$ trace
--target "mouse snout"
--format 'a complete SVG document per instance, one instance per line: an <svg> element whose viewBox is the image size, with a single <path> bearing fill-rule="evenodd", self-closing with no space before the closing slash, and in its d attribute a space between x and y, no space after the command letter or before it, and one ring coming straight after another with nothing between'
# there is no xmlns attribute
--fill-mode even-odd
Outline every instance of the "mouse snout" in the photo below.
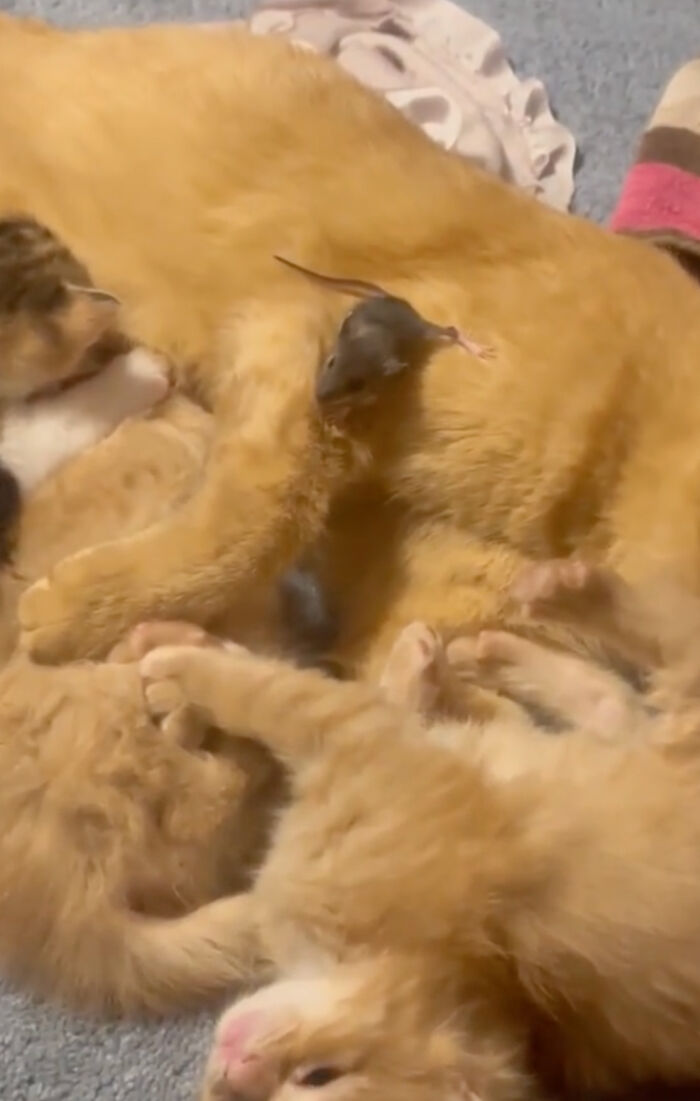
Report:
<svg viewBox="0 0 700 1101"><path fill-rule="evenodd" d="M347 394L349 381L348 376L348 368L346 362L335 353L327 359L317 377L315 391L317 401L321 404L326 404L337 400Z"/></svg>
<svg viewBox="0 0 700 1101"><path fill-rule="evenodd" d="M318 402L324 404L338 397L342 391L341 381L338 377L337 373L331 368L324 368L317 379L315 393Z"/></svg>

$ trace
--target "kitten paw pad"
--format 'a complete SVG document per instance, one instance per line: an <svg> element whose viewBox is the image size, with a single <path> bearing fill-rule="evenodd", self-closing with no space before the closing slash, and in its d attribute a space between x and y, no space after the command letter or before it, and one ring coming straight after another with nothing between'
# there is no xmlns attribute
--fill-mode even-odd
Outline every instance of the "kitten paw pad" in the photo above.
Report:
<svg viewBox="0 0 700 1101"><path fill-rule="evenodd" d="M511 587L511 595L514 600L526 607L542 602L555 601L565 594L580 593L589 587L595 574L595 568L579 559L561 559L537 564L526 569L516 578Z"/></svg>

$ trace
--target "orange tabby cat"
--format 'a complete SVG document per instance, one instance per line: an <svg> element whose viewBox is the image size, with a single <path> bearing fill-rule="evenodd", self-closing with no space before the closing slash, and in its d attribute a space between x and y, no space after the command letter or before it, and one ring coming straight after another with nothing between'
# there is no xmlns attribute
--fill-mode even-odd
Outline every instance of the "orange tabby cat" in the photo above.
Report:
<svg viewBox="0 0 700 1101"><path fill-rule="evenodd" d="M251 37L241 30L167 26L101 31L42 30L5 18L0 48L6 91L0 104L0 209L21 203L59 232L126 304L132 335L169 353L215 411L218 432L202 487L165 522L62 563L23 599L20 613L28 647L41 658L104 654L126 628L145 617L176 615L209 624L246 594L253 579L271 580L323 532L324 577L343 625L335 657L346 667L379 668L399 627L416 618L440 625L498 618L508 582L524 558L586 550L636 577L658 561L697 590L700 584L700 528L690 502L698 497L698 467L686 454L700 430L700 321L695 284L664 255L544 206L444 151L329 61L273 37ZM387 401L355 410L353 434L365 447L346 454L319 420L312 397L313 378L351 301L306 279L273 260L275 252L328 274L367 278L406 298L432 321L455 325L496 350L488 364L458 348L438 349L423 374L393 379ZM38 134L34 122L51 110L52 126ZM371 467L354 460L364 449Z"/></svg>
<svg viewBox="0 0 700 1101"><path fill-rule="evenodd" d="M226 732L245 734L267 746L291 770L293 800L277 825L271 848L254 886L230 905L231 932L238 936L239 979L258 988L227 1011L218 1027L202 1097L208 1101L287 1101L312 1089L331 1099L435 1098L524 1099L540 1096L529 1069L556 1091L610 1090L652 1080L680 1083L700 1078L700 929L700 779L693 726L670 715L648 721L647 738L628 740L623 721L612 744L582 730L560 739L541 734L510 704L491 723L428 723L368 686L340 683L255 656L244 649L164 646L149 653L140 663L152 712L167 717L188 707ZM600 626L653 651L663 622L675 647L679 633L660 615L652 631L643 600L620 611L618 581L589 571L581 577L556 564L520 579L519 595L555 615L574 615L571 590L606 591ZM575 722L585 693L600 694L599 678L581 660L567 694L549 689L559 670L556 654L548 671L542 652L537 698ZM425 666L427 636L414 631L401 640L385 681L384 692L411 688L409 655L419 681ZM694 692L685 691L686 716L699 723L697 644L684 652L695 673ZM522 661L534 693L530 645L515 638L509 661ZM697 628L700 603L690 612Z"/></svg>

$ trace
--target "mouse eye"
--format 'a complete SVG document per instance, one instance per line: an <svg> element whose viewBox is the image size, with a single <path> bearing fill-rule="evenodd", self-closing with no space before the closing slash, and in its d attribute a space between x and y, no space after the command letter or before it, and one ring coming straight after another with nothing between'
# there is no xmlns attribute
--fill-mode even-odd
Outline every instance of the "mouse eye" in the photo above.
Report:
<svg viewBox="0 0 700 1101"><path fill-rule="evenodd" d="M361 379L355 379L349 381L346 386L346 392L355 393L360 391L364 388L365 382Z"/></svg>
<svg viewBox="0 0 700 1101"><path fill-rule="evenodd" d="M304 1088L320 1088L334 1081L343 1076L343 1072L339 1068L328 1065L321 1065L313 1067L307 1068L300 1072L297 1082L298 1085Z"/></svg>
<svg viewBox="0 0 700 1101"><path fill-rule="evenodd" d="M327 359L324 364L324 370L328 370L334 368L336 361L336 357L333 353Z"/></svg>

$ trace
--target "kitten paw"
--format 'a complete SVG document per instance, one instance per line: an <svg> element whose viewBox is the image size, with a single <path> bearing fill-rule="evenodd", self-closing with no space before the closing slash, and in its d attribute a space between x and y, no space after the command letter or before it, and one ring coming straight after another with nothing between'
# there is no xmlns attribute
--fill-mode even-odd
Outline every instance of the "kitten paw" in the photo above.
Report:
<svg viewBox="0 0 700 1101"><path fill-rule="evenodd" d="M239 656L245 661L250 659L249 650L228 642L225 646L167 645L152 650L138 663L148 709L155 718L161 720L185 707L193 708L216 726L215 703L217 698L227 690L233 664Z"/></svg>
<svg viewBox="0 0 700 1101"><path fill-rule="evenodd" d="M521 607L522 612L528 616L549 619L569 624L579 624L596 621L596 617L609 608L623 584L614 572L576 559L563 559L545 562L529 567L516 579L511 587L511 596Z"/></svg>
<svg viewBox="0 0 700 1101"><path fill-rule="evenodd" d="M516 579L511 587L511 595L515 601L529 607L536 603L555 600L563 593L580 592L589 586L595 571L594 567L578 559L556 559L527 567Z"/></svg>
<svg viewBox="0 0 700 1101"><path fill-rule="evenodd" d="M477 635L454 638L449 644L446 651L446 658L449 666L459 673L481 684L497 690L504 688L503 673L507 668L527 663L533 644L517 635L506 631L484 630Z"/></svg>
<svg viewBox="0 0 700 1101"><path fill-rule="evenodd" d="M190 683L192 679L192 668L201 652L198 646L165 645L152 650L140 660L139 670L143 683L146 702L152 716L160 721L179 711L188 704L196 704L196 700L191 699Z"/></svg>
<svg viewBox="0 0 700 1101"><path fill-rule="evenodd" d="M170 390L169 367L164 357L144 347L136 347L118 362L118 368L121 372L120 395L124 415L141 412L163 400Z"/></svg>
<svg viewBox="0 0 700 1101"><path fill-rule="evenodd" d="M440 674L443 651L442 641L439 635L425 623L417 621L409 625L403 630L392 648L380 681L380 687L391 702L423 712L428 711L434 706L440 691Z"/></svg>

